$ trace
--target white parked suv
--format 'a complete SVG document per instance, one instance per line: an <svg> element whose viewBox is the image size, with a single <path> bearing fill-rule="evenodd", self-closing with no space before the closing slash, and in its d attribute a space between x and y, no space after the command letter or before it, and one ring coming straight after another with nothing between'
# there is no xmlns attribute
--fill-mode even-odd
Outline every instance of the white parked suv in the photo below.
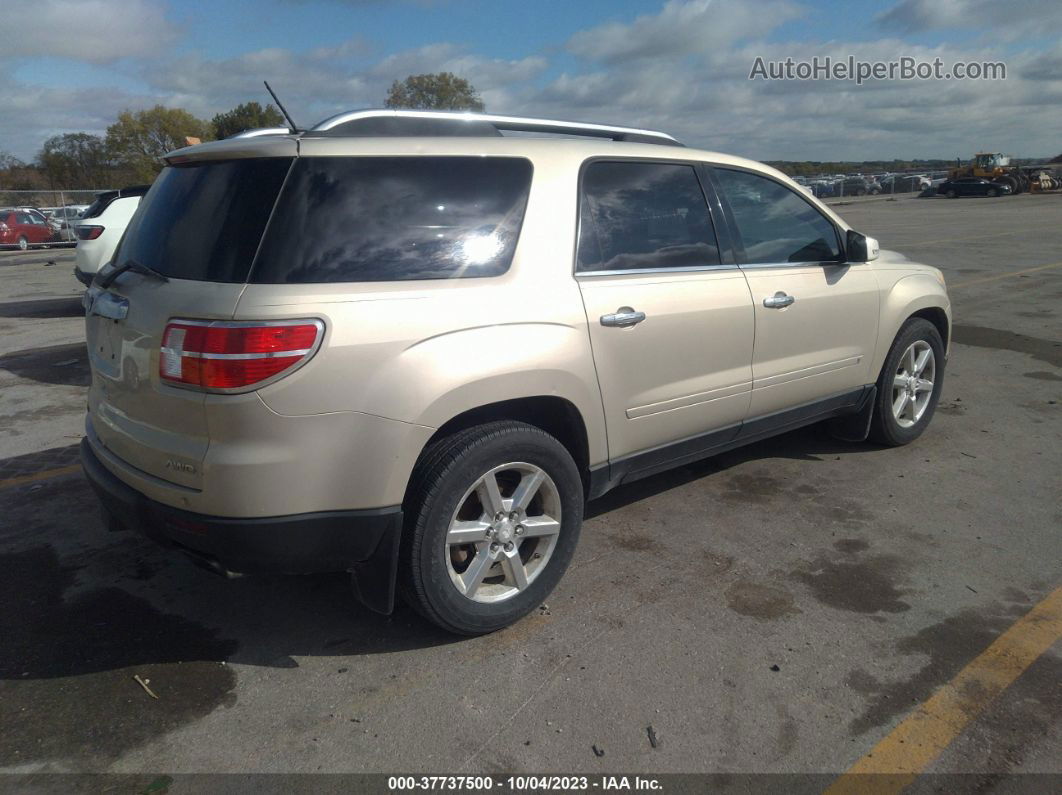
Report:
<svg viewBox="0 0 1062 795"><path fill-rule="evenodd" d="M75 255L75 275L86 287L102 266L110 260L128 224L150 186L137 186L100 193L78 219L71 221L77 240Z"/></svg>
<svg viewBox="0 0 1062 795"><path fill-rule="evenodd" d="M476 634L504 627L539 606L565 573L578 541L585 502L638 478L821 420L839 437L898 446L923 433L940 396L951 324L950 304L940 271L883 250L784 175L758 162L684 147L662 132L486 115L362 110L334 117L305 132L246 136L171 152L114 257L85 294L88 351L92 370L82 462L115 527L132 527L219 571L352 571L356 596L373 609L390 613L397 593L427 618L454 633ZM564 134L566 139L501 135L512 130Z"/></svg>

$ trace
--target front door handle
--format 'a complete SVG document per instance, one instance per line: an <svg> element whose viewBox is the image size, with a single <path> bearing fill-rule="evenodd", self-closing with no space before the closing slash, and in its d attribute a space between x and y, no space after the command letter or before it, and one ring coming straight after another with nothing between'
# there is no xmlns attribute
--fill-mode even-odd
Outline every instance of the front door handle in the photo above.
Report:
<svg viewBox="0 0 1062 795"><path fill-rule="evenodd" d="M764 298L763 303L764 307L769 308L783 308L789 306L795 302L795 297L788 295L780 290L770 297Z"/></svg>
<svg viewBox="0 0 1062 795"><path fill-rule="evenodd" d="M640 311L636 311L630 307L625 306L619 308L616 313L603 315L600 318L601 325L608 327L631 327L643 321L646 317L645 313Z"/></svg>

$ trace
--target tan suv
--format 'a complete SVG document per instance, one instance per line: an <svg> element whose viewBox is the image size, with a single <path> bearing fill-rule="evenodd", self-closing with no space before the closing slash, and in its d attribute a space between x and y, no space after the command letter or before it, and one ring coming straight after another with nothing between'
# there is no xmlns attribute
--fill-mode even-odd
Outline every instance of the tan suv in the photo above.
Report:
<svg viewBox="0 0 1062 795"><path fill-rule="evenodd" d="M586 502L623 483L824 419L841 438L903 445L923 433L940 395L950 327L950 307L941 272L879 248L782 174L756 162L683 147L664 133L484 115L366 111L337 116L306 132L251 135L177 150L144 199L118 251L85 295L92 376L83 463L113 522L174 545L220 572L351 570L357 596L371 608L390 613L397 592L428 619L454 632L472 634L503 628L540 604L569 566ZM559 137L501 135L513 131L565 134Z"/></svg>

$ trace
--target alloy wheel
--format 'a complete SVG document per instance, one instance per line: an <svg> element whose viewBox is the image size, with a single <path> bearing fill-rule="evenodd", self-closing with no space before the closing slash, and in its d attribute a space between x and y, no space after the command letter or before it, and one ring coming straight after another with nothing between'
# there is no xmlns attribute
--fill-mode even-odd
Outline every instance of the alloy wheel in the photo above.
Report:
<svg viewBox="0 0 1062 795"><path fill-rule="evenodd" d="M493 468L478 479L463 495L447 529L445 555L451 582L462 595L476 602L495 603L510 599L526 589L546 568L557 544L561 526L561 503L559 491L551 478L541 467L525 462L512 462Z"/></svg>
<svg viewBox="0 0 1062 795"><path fill-rule="evenodd" d="M923 416L932 398L936 373L935 355L929 343L924 340L917 340L908 347L901 358L893 379L892 406L893 417L902 428L909 428L916 424Z"/></svg>

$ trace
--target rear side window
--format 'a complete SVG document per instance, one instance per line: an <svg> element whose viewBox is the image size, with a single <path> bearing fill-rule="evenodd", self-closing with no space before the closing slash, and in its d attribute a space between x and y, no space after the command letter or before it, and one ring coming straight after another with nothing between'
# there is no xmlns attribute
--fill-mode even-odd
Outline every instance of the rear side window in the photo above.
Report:
<svg viewBox="0 0 1062 795"><path fill-rule="evenodd" d="M587 166L583 174L577 271L612 271L654 269L664 270L720 264L718 246L703 192L693 166L679 164L623 162L595 162Z"/></svg>
<svg viewBox="0 0 1062 795"><path fill-rule="evenodd" d="M251 281L261 283L368 282L494 276L504 273L510 267L528 198L532 174L530 161L520 158L453 157L305 157L296 161L267 231Z"/></svg>
<svg viewBox="0 0 1062 795"><path fill-rule="evenodd" d="M172 278L219 282L245 282L266 224L291 163L291 158L262 158L208 162L165 168L145 196L128 227L123 241L114 261L119 266L132 259Z"/></svg>
<svg viewBox="0 0 1062 795"><path fill-rule="evenodd" d="M833 224L808 202L790 189L768 178L747 172L715 167L714 173L729 205L745 252L744 264L790 263L836 261L840 259L841 253L837 232Z"/></svg>

